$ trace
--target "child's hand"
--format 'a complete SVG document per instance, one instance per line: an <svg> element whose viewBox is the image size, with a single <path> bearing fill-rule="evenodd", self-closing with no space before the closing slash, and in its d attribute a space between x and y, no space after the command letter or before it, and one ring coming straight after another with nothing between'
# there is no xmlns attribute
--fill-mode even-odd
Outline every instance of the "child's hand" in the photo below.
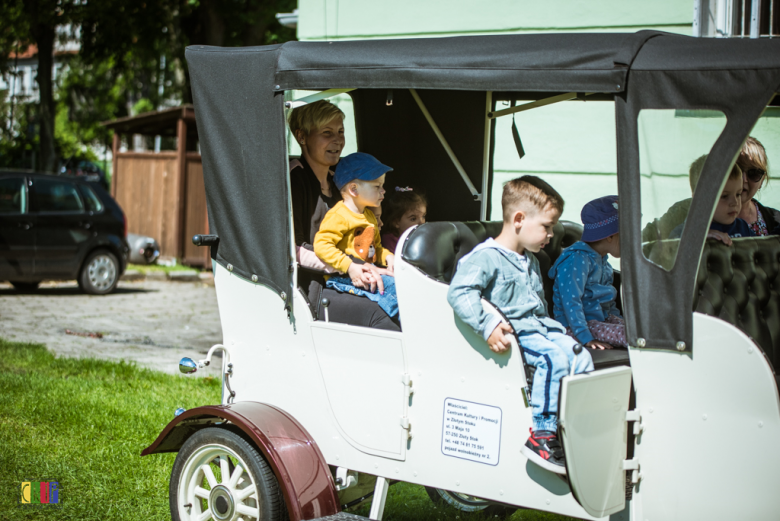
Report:
<svg viewBox="0 0 780 521"><path fill-rule="evenodd" d="M607 343L594 340L591 341L585 344L585 346L601 350L609 349L613 349L613 346Z"/></svg>
<svg viewBox="0 0 780 521"><path fill-rule="evenodd" d="M489 347L494 353L502 353L508 350L510 346L510 341L505 335L513 333L512 327L508 324L502 322L496 327L487 340Z"/></svg>
<svg viewBox="0 0 780 521"><path fill-rule="evenodd" d="M353 262L348 269L348 273L353 284L357 288L364 289L373 293L378 289L380 294L384 294L384 287L381 275L377 267L369 263L361 264Z"/></svg>
<svg viewBox="0 0 780 521"><path fill-rule="evenodd" d="M379 293L383 295L384 293L384 286L382 278L382 274L387 274L387 270L379 268L372 264L365 264L369 267L371 278L371 290L372 294L378 288Z"/></svg>
<svg viewBox="0 0 780 521"><path fill-rule="evenodd" d="M374 272L380 275L382 275L394 277L394 273L390 271L390 270L386 268L382 268L375 266Z"/></svg>
<svg viewBox="0 0 780 521"><path fill-rule="evenodd" d="M366 289L373 291L372 285L373 279L373 275L372 275L368 264L360 264L353 262L349 267L347 273L351 280L353 285L357 288Z"/></svg>
<svg viewBox="0 0 780 521"><path fill-rule="evenodd" d="M390 254L387 258L386 263L387 261L387 270L389 275L393 276L394 274L394 254Z"/></svg>
<svg viewBox="0 0 780 521"><path fill-rule="evenodd" d="M725 244L730 246L732 243L732 239L724 232L716 230L709 230L706 238L711 238L719 240Z"/></svg>

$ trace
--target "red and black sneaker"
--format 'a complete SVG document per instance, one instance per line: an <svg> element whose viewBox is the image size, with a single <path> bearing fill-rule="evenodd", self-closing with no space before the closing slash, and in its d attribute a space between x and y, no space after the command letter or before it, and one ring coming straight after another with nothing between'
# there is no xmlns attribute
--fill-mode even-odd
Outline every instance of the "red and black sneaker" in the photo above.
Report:
<svg viewBox="0 0 780 521"><path fill-rule="evenodd" d="M538 431L532 431L530 436L525 444L520 451L531 461L541 467L551 472L564 475L566 474L565 459L563 448L560 443L555 432L549 431L542 430Z"/></svg>

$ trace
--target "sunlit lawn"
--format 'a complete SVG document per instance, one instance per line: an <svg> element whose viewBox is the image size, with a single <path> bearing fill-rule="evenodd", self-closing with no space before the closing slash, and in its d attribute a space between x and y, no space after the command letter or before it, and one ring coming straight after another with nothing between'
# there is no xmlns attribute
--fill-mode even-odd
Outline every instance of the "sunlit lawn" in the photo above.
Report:
<svg viewBox="0 0 780 521"><path fill-rule="evenodd" d="M140 452L154 440L173 415L175 408L219 403L220 383L212 378L185 378L138 368L132 365L88 359L56 358L40 345L9 342L0 339L0 470L0 519L137 520L169 520L168 481L175 454L140 457ZM384 520L467 520L486 519L481 515L469 515L434 506L422 487L400 483L390 487ZM59 481L61 508L26 509L18 505L21 483L28 481ZM559 516L520 510L512 516L512 520L564 520ZM367 505L358 508L357 514L368 516Z"/></svg>

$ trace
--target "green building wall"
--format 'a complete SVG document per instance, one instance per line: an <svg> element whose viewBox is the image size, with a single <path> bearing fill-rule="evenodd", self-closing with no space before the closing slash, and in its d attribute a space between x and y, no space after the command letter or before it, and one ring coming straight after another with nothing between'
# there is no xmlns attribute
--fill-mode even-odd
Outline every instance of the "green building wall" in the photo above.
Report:
<svg viewBox="0 0 780 521"><path fill-rule="evenodd" d="M625 0L571 1L556 0L541 2L510 0L396 0L390 3L366 0L299 0L298 38L303 41L346 39L439 37L481 34L510 34L556 32L634 32L646 28L688 35L692 34L693 0ZM567 202L562 219L580 222L580 209L588 201L600 196L617 193L616 166L616 135L614 105L610 102L570 101L518 113L515 118L526 154L519 160L511 133L512 116L497 119L492 196L492 220L500 219L500 195L503 182L525 174L539 175L559 190ZM673 112L643 118L642 172L646 177L642 187L644 221L659 217L673 202L690 197L687 171L691 161L700 155L704 140L710 147L717 137L711 121L682 116ZM758 123L754 134L767 148L770 160L780 154L780 122L777 109L770 109ZM342 95L333 99L346 114L347 154L355 151L353 112L349 96ZM759 199L773 207L780 207L780 182L774 181L761 192ZM292 140L290 154L300 154Z"/></svg>

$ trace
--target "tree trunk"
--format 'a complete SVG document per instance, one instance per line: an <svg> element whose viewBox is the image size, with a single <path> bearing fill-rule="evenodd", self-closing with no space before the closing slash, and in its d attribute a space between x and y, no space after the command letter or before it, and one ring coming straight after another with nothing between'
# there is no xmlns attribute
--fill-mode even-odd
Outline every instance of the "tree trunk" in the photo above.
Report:
<svg viewBox="0 0 780 521"><path fill-rule="evenodd" d="M36 80L38 84L40 97L39 122L39 170L46 172L54 172L56 159L54 135L55 106L53 96L53 56L55 36L55 26L42 23L38 23L33 28L33 32L38 48L38 66Z"/></svg>

